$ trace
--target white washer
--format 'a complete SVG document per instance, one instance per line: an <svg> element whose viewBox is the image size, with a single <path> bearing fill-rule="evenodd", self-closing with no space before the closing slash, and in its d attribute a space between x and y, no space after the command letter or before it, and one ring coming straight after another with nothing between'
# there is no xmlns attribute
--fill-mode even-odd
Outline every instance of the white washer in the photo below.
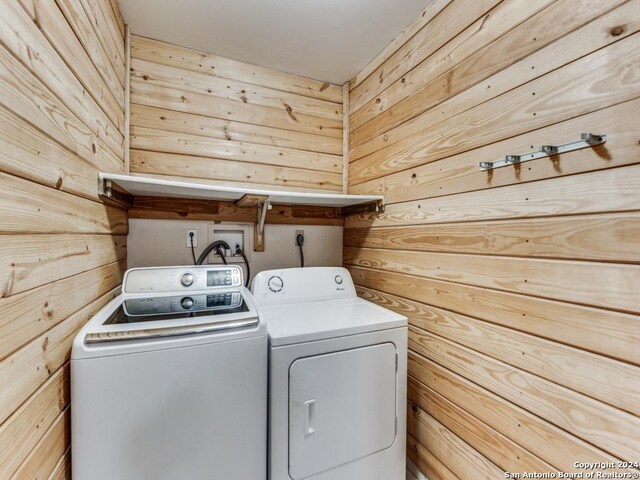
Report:
<svg viewBox="0 0 640 480"><path fill-rule="evenodd" d="M266 322L269 335L269 463L270 480L399 480L405 476L405 453L407 342L407 321L405 317L358 298L349 272L342 268L306 268L265 271L253 278L252 290L261 318Z"/></svg>
<svg viewBox="0 0 640 480"><path fill-rule="evenodd" d="M249 291L243 287L242 270L235 266L203 266L199 267L166 267L128 270L123 281L123 292L90 320L74 340L71 363L72 425L72 471L74 480L262 480L266 479L267 397L267 346L266 327L258 316Z"/></svg>

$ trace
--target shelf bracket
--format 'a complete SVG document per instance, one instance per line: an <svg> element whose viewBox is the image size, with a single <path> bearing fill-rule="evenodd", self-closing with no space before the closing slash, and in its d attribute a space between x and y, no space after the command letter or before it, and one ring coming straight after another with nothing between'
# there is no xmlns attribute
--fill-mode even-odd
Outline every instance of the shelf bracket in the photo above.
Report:
<svg viewBox="0 0 640 480"><path fill-rule="evenodd" d="M587 133L582 133L580 140L561 145L542 145L538 151L520 155L506 155L503 159L491 162L479 162L479 166L482 171L486 171L510 165L517 165L521 163L541 158L552 157L564 153L576 150L593 147L602 144L606 142L606 135Z"/></svg>
<svg viewBox="0 0 640 480"><path fill-rule="evenodd" d="M262 252L265 248L264 233L264 228L266 219L267 211L272 208L271 202L267 199L257 205L257 221L255 226L254 239L254 251Z"/></svg>
<svg viewBox="0 0 640 480"><path fill-rule="evenodd" d="M129 208L133 205L134 197L128 193L120 189L109 179L98 178L98 195L103 198L120 206L123 206Z"/></svg>

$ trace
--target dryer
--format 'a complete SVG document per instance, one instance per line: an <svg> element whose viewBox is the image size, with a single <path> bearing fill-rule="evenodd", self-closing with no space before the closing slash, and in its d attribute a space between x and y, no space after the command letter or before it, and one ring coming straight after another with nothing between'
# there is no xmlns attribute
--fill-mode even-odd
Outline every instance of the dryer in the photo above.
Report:
<svg viewBox="0 0 640 480"><path fill-rule="evenodd" d="M193 480L262 480L266 479L267 421L267 341L265 324L258 317L249 291L243 286L242 271L238 266L187 266L131 269L125 275L121 294L91 319L75 338L71 357L72 471L74 480L173 480L181 478Z"/></svg>
<svg viewBox="0 0 640 480"><path fill-rule="evenodd" d="M315 268L273 270L260 273L253 279L252 290L261 318L266 322L269 338L269 479L274 480L384 480L405 478L406 436L407 318L357 297L350 273L344 268Z"/></svg>

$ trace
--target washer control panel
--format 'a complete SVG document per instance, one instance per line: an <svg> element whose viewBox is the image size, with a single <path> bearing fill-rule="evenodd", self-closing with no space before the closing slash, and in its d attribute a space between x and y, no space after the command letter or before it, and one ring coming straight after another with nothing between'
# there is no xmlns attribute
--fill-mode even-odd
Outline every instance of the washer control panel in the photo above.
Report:
<svg viewBox="0 0 640 480"><path fill-rule="evenodd" d="M241 292L237 291L210 294L204 293L188 296L173 296L149 297L128 299L124 301L123 306L126 314L130 316L143 316L175 313L189 311L201 311L221 309L223 310L237 308L242 305L243 300Z"/></svg>
<svg viewBox="0 0 640 480"><path fill-rule="evenodd" d="M242 267L233 265L216 266L208 265L206 266L162 267L132 269L126 272L123 282L123 293L154 293L188 291L205 290L220 288L240 287L244 284Z"/></svg>

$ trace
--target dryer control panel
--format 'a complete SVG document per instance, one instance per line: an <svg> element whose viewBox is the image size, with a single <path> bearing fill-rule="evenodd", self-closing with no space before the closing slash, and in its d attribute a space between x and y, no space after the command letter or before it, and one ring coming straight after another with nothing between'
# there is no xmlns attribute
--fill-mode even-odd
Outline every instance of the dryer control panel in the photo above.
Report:
<svg viewBox="0 0 640 480"><path fill-rule="evenodd" d="M263 305L337 299L355 297L356 293L350 273L346 269L337 267L311 267L307 268L298 268L264 271L255 276L251 288L255 300L258 305Z"/></svg>
<svg viewBox="0 0 640 480"><path fill-rule="evenodd" d="M242 267L232 265L217 266L211 265L203 266L165 267L132 269L127 271L123 281L122 292L127 293L156 293L203 290L240 287L244 284Z"/></svg>

